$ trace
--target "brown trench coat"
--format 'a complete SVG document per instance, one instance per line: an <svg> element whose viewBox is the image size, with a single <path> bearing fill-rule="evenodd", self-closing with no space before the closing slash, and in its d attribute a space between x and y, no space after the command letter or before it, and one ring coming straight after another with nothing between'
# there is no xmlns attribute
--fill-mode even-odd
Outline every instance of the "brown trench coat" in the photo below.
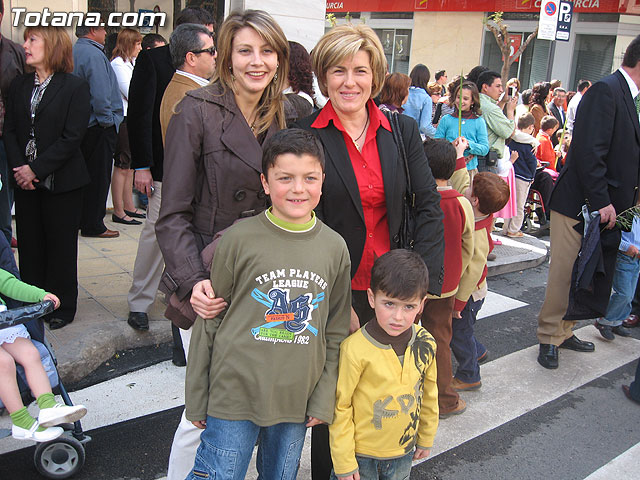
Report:
<svg viewBox="0 0 640 480"><path fill-rule="evenodd" d="M156 225L156 236L165 261L165 273L163 283L166 290L173 291L183 300L197 282L210 277L199 254L212 240L215 233L228 227L238 218L251 215L265 208L267 200L260 181L262 149L236 104L233 93L229 91L224 92L218 83L188 92L176 108L177 113L172 117L167 130L164 154L163 188L160 212ZM273 124L266 133L267 139L279 129Z"/></svg>

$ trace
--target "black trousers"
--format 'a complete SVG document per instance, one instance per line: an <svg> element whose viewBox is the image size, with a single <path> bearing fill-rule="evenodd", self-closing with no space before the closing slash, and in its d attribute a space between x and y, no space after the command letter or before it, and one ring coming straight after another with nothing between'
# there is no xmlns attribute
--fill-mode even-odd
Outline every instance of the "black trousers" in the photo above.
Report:
<svg viewBox="0 0 640 480"><path fill-rule="evenodd" d="M545 210L547 219L540 219L542 224L546 223L549 218L550 208L549 203L554 184L554 182L550 175L542 170L538 170L535 175L534 180L532 183L530 188L538 191L541 195ZM540 216L542 212L538 212Z"/></svg>
<svg viewBox="0 0 640 480"><path fill-rule="evenodd" d="M332 468L333 468L329 441L329 430L327 425L320 425L312 427L311 444L311 458L312 480L329 480ZM362 291L352 290L352 305L360 321L360 325L363 326L374 316L374 311L369 304L366 291Z"/></svg>
<svg viewBox="0 0 640 480"><path fill-rule="evenodd" d="M77 278L78 232L80 221L80 207L82 200L82 188L59 194L53 194L43 190L28 191L15 188L15 207L16 227L18 239L19 265L20 274L24 282L41 288L58 296L61 302L60 308L52 313L52 317L73 321L76 312L78 291Z"/></svg>
<svg viewBox="0 0 640 480"><path fill-rule="evenodd" d="M5 236L8 242L11 243L12 231L12 219L11 210L14 200L14 196L12 183L13 173L9 167L6 153L2 137L0 137L0 174L2 181L2 187L0 190L0 230Z"/></svg>
<svg viewBox="0 0 640 480"><path fill-rule="evenodd" d="M84 187L83 192L82 214L80 227L84 235L98 235L106 231L106 227L104 223L104 218L106 211L106 203L109 191L114 153L117 141L117 132L114 126L106 128L97 125L88 128L82 142L81 148L91 180L90 184Z"/></svg>

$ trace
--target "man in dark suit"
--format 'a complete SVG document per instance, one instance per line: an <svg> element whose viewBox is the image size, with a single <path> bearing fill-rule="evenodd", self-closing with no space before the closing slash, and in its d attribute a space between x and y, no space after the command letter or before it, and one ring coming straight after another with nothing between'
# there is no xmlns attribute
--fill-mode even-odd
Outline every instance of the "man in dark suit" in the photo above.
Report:
<svg viewBox="0 0 640 480"><path fill-rule="evenodd" d="M554 88L552 101L548 104L548 108L551 114L558 120L560 129L563 129L565 125L566 114L563 107L564 103L566 99L566 90L561 87ZM554 134L551 139L554 146L559 142Z"/></svg>
<svg viewBox="0 0 640 480"><path fill-rule="evenodd" d="M545 300L538 318L538 337L540 344L538 361L544 368L558 368L558 347L584 352L594 351L594 343L579 340L572 332L575 322L562 320L567 310L572 268L581 244L581 233L573 229L579 222L582 207L585 203L591 213L599 211L604 229L600 235L608 288L605 298L600 298L606 307L621 232L615 227L616 214L636 204L640 170L640 95L640 35L628 45L621 69L593 85L582 98L573 131L573 137L565 166L557 180L551 199L551 259Z"/></svg>
<svg viewBox="0 0 640 480"><path fill-rule="evenodd" d="M175 72L169 46L164 46L142 51L137 58L129 89L128 123L132 162L132 166L135 170L135 187L149 197L146 222L141 233L134 268L132 286L128 295L129 314L128 323L131 327L140 330L147 330L149 326L147 313L155 299L163 268L162 255L155 237L155 225L158 215L162 192L163 158L163 143L160 116L162 99L166 88ZM210 13L201 8L186 8L177 16L176 25L191 23L204 25L212 32L214 20ZM173 363L183 367L186 363L178 329L173 327L174 342Z"/></svg>
<svg viewBox="0 0 640 480"><path fill-rule="evenodd" d="M11 210L13 203L13 189L9 179L8 162L3 141L3 128L4 116L8 99L9 87L16 76L25 72L25 52L21 46L0 35L0 174L2 181L2 188L0 191L0 230L6 237L8 242L12 242L12 221ZM0 0L0 23L1 25L4 13L4 1Z"/></svg>

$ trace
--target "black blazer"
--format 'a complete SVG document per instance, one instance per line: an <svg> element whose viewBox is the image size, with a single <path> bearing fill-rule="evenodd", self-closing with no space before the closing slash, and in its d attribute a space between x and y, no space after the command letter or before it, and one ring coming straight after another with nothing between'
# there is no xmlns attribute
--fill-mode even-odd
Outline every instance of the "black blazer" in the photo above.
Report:
<svg viewBox="0 0 640 480"><path fill-rule="evenodd" d="M37 150L37 158L29 165L40 181L55 171L54 182L54 193L67 192L87 185L91 180L80 147L89 122L90 110L90 98L89 85L84 79L68 73L55 73L47 87L37 110L35 120L35 134ZM35 76L34 72L16 77L11 85L6 113L3 137L10 167L15 167L26 164L25 150L31 128L30 105Z"/></svg>
<svg viewBox="0 0 640 480"><path fill-rule="evenodd" d="M162 131L160 121L160 108L164 92L175 71L172 64L169 46L164 46L141 51L137 58L129 88L129 99L127 115L127 124L132 162L132 168L150 167L153 179L157 181L162 181L163 171L163 150Z"/></svg>
<svg viewBox="0 0 640 480"><path fill-rule="evenodd" d="M342 134L331 122L323 129L310 128L320 112L298 121L297 126L315 133L323 143L325 156L325 178L322 195L316 211L319 218L344 238L350 253L352 279L357 270L364 250L366 230L363 210L356 178ZM417 220L415 249L423 258L429 270L429 293L440 295L443 281L444 241L443 215L440 205L440 196L437 191L436 184L425 156L417 124L413 119L400 114L399 121L408 159L409 170L416 199ZM403 164L391 132L380 127L376 137L381 164L387 207L391 250L398 247L399 236L406 179Z"/></svg>
<svg viewBox="0 0 640 480"><path fill-rule="evenodd" d="M592 212L612 204L618 214L635 204L640 183L640 126L634 102L628 85L623 75L617 71L593 85L581 99L574 124L572 140L565 164L556 182L550 201L551 208L568 217L575 218L579 215L582 205L586 203Z"/></svg>
<svg viewBox="0 0 640 480"><path fill-rule="evenodd" d="M559 109L552 100L552 102L548 104L548 109L551 114L558 120L559 124L559 128L562 129L564 125L564 120L565 118L566 120L566 113L562 112L564 115L564 119Z"/></svg>

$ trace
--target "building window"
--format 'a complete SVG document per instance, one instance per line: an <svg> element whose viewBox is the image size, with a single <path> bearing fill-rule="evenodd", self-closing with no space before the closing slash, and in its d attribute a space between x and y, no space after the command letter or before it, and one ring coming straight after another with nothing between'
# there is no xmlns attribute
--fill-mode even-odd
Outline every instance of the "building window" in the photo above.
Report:
<svg viewBox="0 0 640 480"><path fill-rule="evenodd" d="M517 62L512 63L509 73L509 78L517 77L520 81L522 90L531 88L535 83L546 80L549 54L551 41L541 40L535 38L529 44ZM500 73L503 65L502 54L492 33L488 31L485 34L482 64ZM510 32L511 37L520 36L524 42L531 32ZM503 79L504 84L509 79Z"/></svg>
<svg viewBox="0 0 640 480"><path fill-rule="evenodd" d="M408 29L391 29L374 29L381 41L387 61L389 72L393 73L397 72L407 74L409 73L409 58L411 47L411 37L412 31Z"/></svg>
<svg viewBox="0 0 640 480"><path fill-rule="evenodd" d="M594 82L611 73L613 61L614 49L616 41L616 36L594 35L577 35L574 50L571 72L572 72L571 79L569 86L571 90L575 89L578 80L584 79Z"/></svg>

